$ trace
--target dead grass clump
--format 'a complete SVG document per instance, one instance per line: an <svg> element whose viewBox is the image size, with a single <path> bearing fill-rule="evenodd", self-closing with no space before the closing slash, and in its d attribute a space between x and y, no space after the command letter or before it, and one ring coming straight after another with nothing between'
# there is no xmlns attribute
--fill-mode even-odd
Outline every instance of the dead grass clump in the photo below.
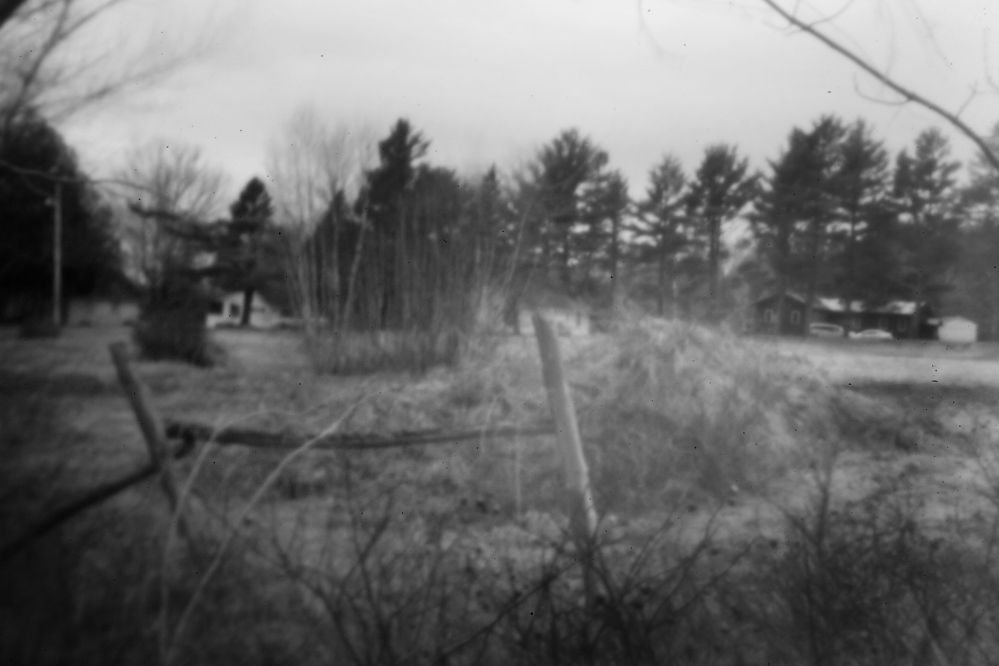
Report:
<svg viewBox="0 0 999 666"><path fill-rule="evenodd" d="M825 457L841 436L839 418L844 407L816 368L804 360L788 357L758 344L698 326L676 322L636 320L612 333L585 341L562 338L567 375L576 404L599 505L605 511L636 511L729 495L733 489L763 491L790 470L807 467ZM468 428L497 422L530 425L551 419L533 338L513 338L498 347L492 357L467 362L455 370L440 369L372 396L347 425L348 429L385 431L424 428ZM549 506L538 493L552 484L559 487L561 468L553 437L461 444L461 449L475 482L488 485L524 508Z"/></svg>
<svg viewBox="0 0 999 666"><path fill-rule="evenodd" d="M729 601L753 629L750 633L761 662L830 664L991 663L998 646L999 620L991 610L999 601L998 573L991 552L996 540L993 524L989 548L976 549L953 533L946 537L932 536L921 518L918 504L879 493L855 502L834 506L825 495L806 513L789 516L790 538L784 548L768 551L752 566L758 577L747 577L728 589L739 597Z"/></svg>
<svg viewBox="0 0 999 666"><path fill-rule="evenodd" d="M459 360L461 351L461 337L455 331L382 331L344 332L329 330L318 330L306 334L306 351L316 372L345 375L387 371L422 372L437 365L454 365Z"/></svg>
<svg viewBox="0 0 999 666"><path fill-rule="evenodd" d="M596 487L605 504L649 508L691 493L725 496L734 488L762 491L776 478L826 455L822 441L836 438L830 423L832 392L813 366L726 334L686 323L644 320L584 349L571 365L570 377L582 384L581 420L593 463Z"/></svg>
<svg viewBox="0 0 999 666"><path fill-rule="evenodd" d="M159 564L156 535L149 532L150 524L110 510L104 510L35 542L27 549L0 563L0 664L110 664L151 663L155 661L155 643L147 601Z"/></svg>

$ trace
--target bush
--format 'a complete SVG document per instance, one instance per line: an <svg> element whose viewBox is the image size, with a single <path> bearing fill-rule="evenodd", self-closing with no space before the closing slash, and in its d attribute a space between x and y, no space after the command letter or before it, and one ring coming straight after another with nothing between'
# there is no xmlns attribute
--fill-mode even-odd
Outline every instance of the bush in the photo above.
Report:
<svg viewBox="0 0 999 666"><path fill-rule="evenodd" d="M996 568L989 548L976 548L970 530L951 519L934 529L924 524L921 505L880 492L833 509L827 490L812 509L803 515L789 516L789 539L784 547L769 550L753 567L761 576L757 587L746 580L738 590L744 598L733 605L755 625L758 647L767 653L759 662L829 664L994 663L997 631L996 618L986 610L997 606ZM994 535L994 524L987 529Z"/></svg>
<svg viewBox="0 0 999 666"><path fill-rule="evenodd" d="M207 299L196 284L183 277L168 278L163 286L151 294L143 309L138 323L134 331L134 338L144 357L153 360L177 360L204 367L215 365L219 359L219 350L211 344L205 324L208 305Z"/></svg>
<svg viewBox="0 0 999 666"><path fill-rule="evenodd" d="M29 320L23 323L19 330L19 336L24 339L32 339L55 338L60 336L61 328L49 319L40 318Z"/></svg>

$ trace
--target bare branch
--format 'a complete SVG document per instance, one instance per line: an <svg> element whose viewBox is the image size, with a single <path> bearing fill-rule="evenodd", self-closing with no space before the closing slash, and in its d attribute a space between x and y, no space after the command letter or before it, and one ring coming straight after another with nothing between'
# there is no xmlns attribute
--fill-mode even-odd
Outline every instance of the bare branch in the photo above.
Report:
<svg viewBox="0 0 999 666"><path fill-rule="evenodd" d="M974 142L990 165L999 173L999 158L982 138L956 115L946 110L937 104L908 88L903 86L865 60L798 17L795 13L789 12L772 0L761 0L770 8L791 24L814 37L835 52L852 62L868 74L901 97L904 101L918 104L942 118Z"/></svg>
<svg viewBox="0 0 999 666"><path fill-rule="evenodd" d="M10 14L5 20L2 13L10 7L9 1L0 0L0 39L4 47L0 51L0 133L29 109L39 112L50 120L65 118L128 88L160 80L186 62L202 54L209 45L198 36L196 42L165 49L146 40L142 48L138 42L129 43L124 36L113 45L95 41L101 21L119 7L126 4L126 0L102 0L98 2L83 0L30 0L15 2Z"/></svg>
<svg viewBox="0 0 999 666"><path fill-rule="evenodd" d="M862 90L858 80L854 77L854 89L857 95L866 100L886 106L902 107L908 104L908 100L890 100L877 97L870 95Z"/></svg>
<svg viewBox="0 0 999 666"><path fill-rule="evenodd" d="M960 117L973 100L974 101L981 93L978 88L977 84L973 84L970 88L969 94L966 100L961 105L955 113L955 116Z"/></svg>
<svg viewBox="0 0 999 666"><path fill-rule="evenodd" d="M989 31L987 27L983 31L983 53L984 73L985 79L994 92L999 92L999 87L992 75L989 54Z"/></svg>
<svg viewBox="0 0 999 666"><path fill-rule="evenodd" d="M14 14L26 0L0 0L0 30L9 21Z"/></svg>

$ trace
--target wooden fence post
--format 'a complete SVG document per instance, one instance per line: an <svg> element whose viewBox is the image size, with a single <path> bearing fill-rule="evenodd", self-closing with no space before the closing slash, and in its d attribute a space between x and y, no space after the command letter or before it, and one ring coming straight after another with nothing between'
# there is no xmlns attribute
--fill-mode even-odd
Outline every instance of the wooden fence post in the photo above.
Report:
<svg viewBox="0 0 999 666"><path fill-rule="evenodd" d="M165 443L163 426L161 420L153 407L147 388L132 371L128 363L126 343L120 342L108 346L116 368L119 380L132 407L141 430L150 455L152 465L158 470L161 485L169 503L172 512L176 513L178 508L179 493L172 465L172 457ZM178 525L183 535L187 536L186 528L181 516L178 516Z"/></svg>
<svg viewBox="0 0 999 666"><path fill-rule="evenodd" d="M589 479L588 467L585 459L574 407L564 375L557 339L549 323L538 314L533 313L533 322L541 356L543 376L551 411L556 424L556 435L562 454L570 492L571 517L577 537L585 537L587 542L595 536L598 520Z"/></svg>

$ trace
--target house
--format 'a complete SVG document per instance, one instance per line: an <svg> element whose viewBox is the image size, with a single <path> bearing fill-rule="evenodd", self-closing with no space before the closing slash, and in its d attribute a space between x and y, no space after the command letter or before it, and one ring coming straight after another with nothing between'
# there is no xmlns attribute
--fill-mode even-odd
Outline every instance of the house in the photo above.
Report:
<svg viewBox="0 0 999 666"><path fill-rule="evenodd" d="M783 321L778 322L778 316L780 311L779 294L773 294L765 296L757 300L754 304L751 328L752 332L778 334L793 334L804 335L806 327L804 322L805 318L805 298L788 291L785 295L785 305Z"/></svg>
<svg viewBox="0 0 999 666"><path fill-rule="evenodd" d="M65 324L71 326L84 326L109 327L133 324L138 320L140 313L139 304L134 300L115 300L107 298L81 298L70 299L67 310Z"/></svg>
<svg viewBox="0 0 999 666"><path fill-rule="evenodd" d="M896 338L907 338L916 337L928 340L936 337L936 327L933 321L933 310L927 303L918 304L914 301L894 300L878 306L869 306L861 301L854 301L847 306L845 299L829 298L819 298L815 309L820 321L841 325L848 331L858 331L870 329L877 329L889 332ZM914 318L918 329L913 337Z"/></svg>
<svg viewBox="0 0 999 666"><path fill-rule="evenodd" d="M848 302L842 298L816 297L812 304L811 320L805 323L806 299L797 292L787 291L785 295L785 320L778 323L779 294L771 294L758 299L754 304L752 330L757 332L804 335L809 323L828 323L840 325L847 331L857 331L869 329L878 329L890 332L897 338L912 337L913 320L918 306L918 338L934 338L937 331L932 319L932 309L926 304L917 305L914 301L895 300L878 306L870 306L861 301Z"/></svg>
<svg viewBox="0 0 999 666"><path fill-rule="evenodd" d="M232 326L239 326L242 320L244 301L244 292L231 292L213 300L210 305L209 312L206 318L206 328L214 328ZM279 310L273 306L259 294L255 292L252 299L249 325L256 328L269 329L278 327L284 320Z"/></svg>
<svg viewBox="0 0 999 666"><path fill-rule="evenodd" d="M946 343L964 345L971 344L977 341L978 335L978 327L976 323L963 317L955 316L950 317L944 317L939 320L939 326L937 330L937 336L939 340Z"/></svg>

